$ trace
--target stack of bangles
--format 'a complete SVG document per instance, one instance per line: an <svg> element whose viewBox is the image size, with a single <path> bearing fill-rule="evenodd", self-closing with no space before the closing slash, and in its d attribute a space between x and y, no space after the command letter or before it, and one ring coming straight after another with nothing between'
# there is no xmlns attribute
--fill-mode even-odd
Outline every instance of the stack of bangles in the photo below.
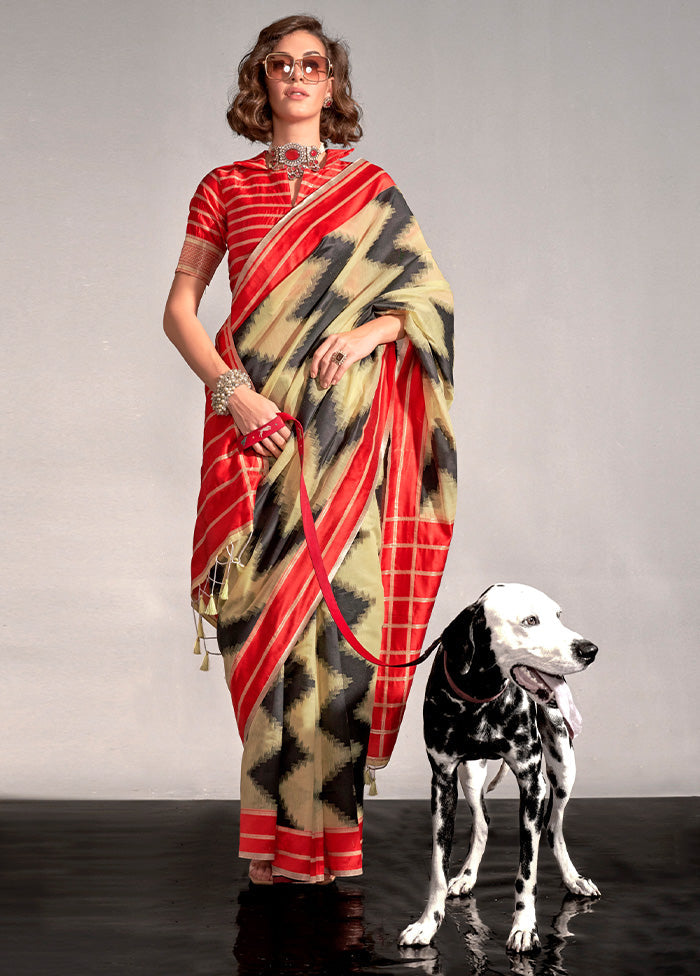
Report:
<svg viewBox="0 0 700 976"><path fill-rule="evenodd" d="M221 374L218 378L211 398L212 408L216 414L222 416L229 413L228 403L228 399L231 394L238 387L243 385L253 390L253 385L247 373L241 369L233 369L225 373Z"/></svg>

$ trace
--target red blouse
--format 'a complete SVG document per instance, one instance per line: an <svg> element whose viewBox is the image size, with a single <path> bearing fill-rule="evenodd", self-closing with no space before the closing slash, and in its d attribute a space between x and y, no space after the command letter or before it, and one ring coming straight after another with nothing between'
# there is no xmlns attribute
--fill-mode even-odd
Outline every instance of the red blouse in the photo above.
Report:
<svg viewBox="0 0 700 976"><path fill-rule="evenodd" d="M224 254L228 252L229 278L232 291L241 270L251 253L266 234L282 217L292 209L290 183L285 170L268 170L264 151L251 159L216 168L203 178L191 200L185 240L176 270L195 276L209 283ZM351 160L344 159L352 149L327 149L324 165L316 172L305 170L296 199L298 203L348 166Z"/></svg>

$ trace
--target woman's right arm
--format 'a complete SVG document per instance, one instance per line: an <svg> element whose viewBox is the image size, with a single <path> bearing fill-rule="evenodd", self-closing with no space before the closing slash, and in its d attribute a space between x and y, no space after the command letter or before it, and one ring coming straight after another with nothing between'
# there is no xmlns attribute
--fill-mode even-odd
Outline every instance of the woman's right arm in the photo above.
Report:
<svg viewBox="0 0 700 976"><path fill-rule="evenodd" d="M181 272L176 272L166 303L163 320L164 332L196 375L211 389L215 388L218 377L229 371L197 316L198 309L206 284L203 279ZM229 410L240 433L245 434L271 421L278 412L278 407L270 400L245 386L238 386L228 398ZM270 437L262 441L253 448L258 454L278 456L291 434L286 425Z"/></svg>

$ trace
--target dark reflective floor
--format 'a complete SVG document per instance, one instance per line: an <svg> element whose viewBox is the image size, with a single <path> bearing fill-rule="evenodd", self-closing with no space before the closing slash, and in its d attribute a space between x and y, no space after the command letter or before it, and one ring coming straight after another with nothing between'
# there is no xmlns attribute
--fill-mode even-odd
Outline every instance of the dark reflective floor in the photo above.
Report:
<svg viewBox="0 0 700 976"><path fill-rule="evenodd" d="M449 902L448 914L432 948L399 951L396 934L422 911L430 865L430 820L427 802L373 800L366 804L365 875L361 878L307 893L286 887L250 891L243 862L236 859L237 804L220 802L4 803L0 807L0 972L5 976L128 974L132 976L257 976L279 974L508 974L565 976L698 975L700 964L698 893L700 799L650 799L646 800L573 800L567 814L567 839L574 864L602 888L602 900L584 902L565 895L552 856L544 844L540 861L538 915L542 952L533 958L506 955L517 855L517 804L507 799L490 803L491 833L475 898ZM469 824L467 810L460 808L453 865L466 851Z"/></svg>

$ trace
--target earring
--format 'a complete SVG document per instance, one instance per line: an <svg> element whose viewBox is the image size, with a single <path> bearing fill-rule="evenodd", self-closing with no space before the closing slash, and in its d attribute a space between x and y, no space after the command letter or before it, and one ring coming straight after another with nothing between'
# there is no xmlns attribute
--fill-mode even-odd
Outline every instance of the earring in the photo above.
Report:
<svg viewBox="0 0 700 976"><path fill-rule="evenodd" d="M330 94L327 94L324 100L323 105L324 108L330 108L332 105L332 98Z"/></svg>

